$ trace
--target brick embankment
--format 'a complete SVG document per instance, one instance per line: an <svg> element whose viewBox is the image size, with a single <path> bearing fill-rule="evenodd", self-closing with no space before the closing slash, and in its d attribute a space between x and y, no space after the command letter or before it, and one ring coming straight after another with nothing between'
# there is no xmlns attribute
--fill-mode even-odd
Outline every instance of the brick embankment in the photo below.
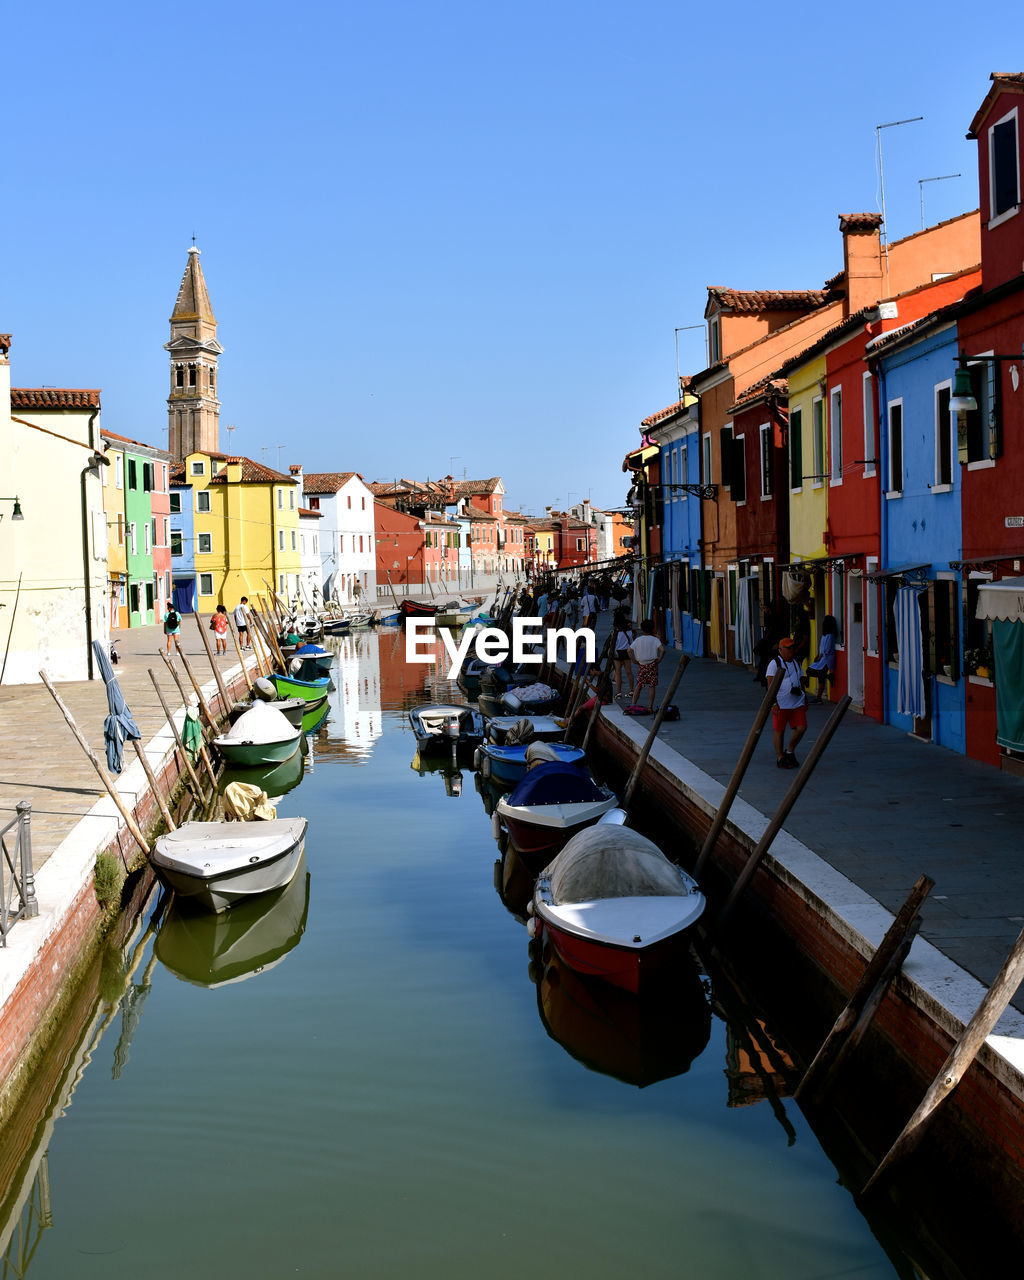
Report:
<svg viewBox="0 0 1024 1280"><path fill-rule="evenodd" d="M103 913L92 884L97 854L110 851L130 862L138 852L112 799L98 789L102 786L45 689L38 685L5 689L0 704L0 727L9 741L19 722L33 723L36 736L35 757L23 752L7 755L0 804L0 820L8 820L3 811L25 797L33 800L32 836L38 916L17 922L0 952L0 1079L1 1115L19 1088L19 1076L30 1052L35 1052L53 1021L52 1013L98 935ZM162 638L155 627L125 634L121 660L116 668L125 697L142 731L146 758L165 795L177 791L183 776L172 732L164 717L146 671L153 667L180 729L184 714L177 691L155 651ZM103 681L60 686L59 691L101 759L103 754L102 723L107 711ZM159 811L140 762L129 749L117 784L118 794L146 833L159 823ZM245 693L245 680L236 655L219 660L230 701ZM202 655L186 651L199 680L211 667L195 636L191 639ZM221 699L215 679L204 684L202 693L216 716ZM21 729L21 748L27 736Z"/></svg>

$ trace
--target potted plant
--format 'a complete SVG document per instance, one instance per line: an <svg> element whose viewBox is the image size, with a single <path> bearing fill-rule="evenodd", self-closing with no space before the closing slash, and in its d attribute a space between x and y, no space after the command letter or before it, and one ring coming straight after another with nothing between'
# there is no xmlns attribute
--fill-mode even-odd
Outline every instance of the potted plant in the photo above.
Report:
<svg viewBox="0 0 1024 1280"><path fill-rule="evenodd" d="M992 652L990 646L980 646L966 649L964 653L964 669L967 674L972 674L984 679L990 679L993 666Z"/></svg>

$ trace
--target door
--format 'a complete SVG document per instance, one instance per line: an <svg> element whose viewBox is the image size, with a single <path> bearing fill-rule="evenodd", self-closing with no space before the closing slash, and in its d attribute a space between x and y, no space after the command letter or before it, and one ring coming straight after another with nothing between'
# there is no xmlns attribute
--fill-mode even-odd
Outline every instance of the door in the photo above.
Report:
<svg viewBox="0 0 1024 1280"><path fill-rule="evenodd" d="M847 597L845 646L847 658L848 693L855 705L863 708L864 698L864 657L865 653L863 579L862 574L850 572L847 577L848 588Z"/></svg>

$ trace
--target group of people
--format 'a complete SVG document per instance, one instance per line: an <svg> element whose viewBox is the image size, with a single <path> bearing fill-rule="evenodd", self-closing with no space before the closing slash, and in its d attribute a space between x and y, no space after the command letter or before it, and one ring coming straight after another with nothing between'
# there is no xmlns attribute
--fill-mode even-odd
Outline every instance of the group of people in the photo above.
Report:
<svg viewBox="0 0 1024 1280"><path fill-rule="evenodd" d="M794 769L798 767L795 750L806 731L806 690L812 677L817 681L816 702L820 704L834 677L838 631L837 619L827 614L823 621L817 655L804 673L803 656L809 648L809 622L805 632L800 625L800 617L807 623L806 610L800 608L791 635L780 637L774 645L775 655L766 660L762 682L769 686L779 671L783 673L773 708L773 743L779 769ZM787 728L789 732L788 746L785 740Z"/></svg>
<svg viewBox="0 0 1024 1280"><path fill-rule="evenodd" d="M215 634L215 654L227 654L229 622L227 610L223 604L218 604L210 622L210 628ZM232 613L238 635L239 647L244 650L252 647L249 635L248 598L243 595ZM168 655L172 652L181 630L181 616L172 603L164 617L163 627Z"/></svg>

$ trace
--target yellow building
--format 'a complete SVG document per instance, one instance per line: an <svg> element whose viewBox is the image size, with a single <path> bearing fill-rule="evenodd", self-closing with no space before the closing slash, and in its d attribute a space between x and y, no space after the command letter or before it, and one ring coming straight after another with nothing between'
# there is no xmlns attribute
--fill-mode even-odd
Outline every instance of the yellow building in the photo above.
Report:
<svg viewBox="0 0 1024 1280"><path fill-rule="evenodd" d="M298 595L301 571L299 531L300 485L293 476L282 474L248 458L194 451L184 461L184 485L191 488L194 563L197 593L196 606L199 612L212 612L221 602L231 609L244 594L251 599L271 587L289 601Z"/></svg>
<svg viewBox="0 0 1024 1280"><path fill-rule="evenodd" d="M788 373L789 404L790 530L790 557L792 562L806 563L810 597L805 600L816 635L826 611L824 560L827 555L825 540L828 510L828 402L826 392L826 357L822 355L798 366ZM816 642L811 640L811 657Z"/></svg>

